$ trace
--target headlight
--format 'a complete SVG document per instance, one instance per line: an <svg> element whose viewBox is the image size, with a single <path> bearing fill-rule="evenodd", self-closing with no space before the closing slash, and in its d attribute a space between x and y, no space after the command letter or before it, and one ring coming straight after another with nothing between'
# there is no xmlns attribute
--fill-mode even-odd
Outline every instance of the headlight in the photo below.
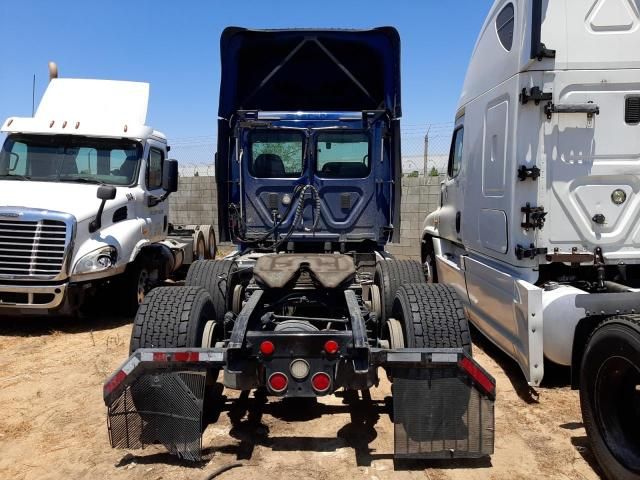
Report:
<svg viewBox="0 0 640 480"><path fill-rule="evenodd" d="M117 251L115 247L107 246L96 250L82 257L76 264L73 271L73 275L93 273L107 270L115 266L117 259Z"/></svg>

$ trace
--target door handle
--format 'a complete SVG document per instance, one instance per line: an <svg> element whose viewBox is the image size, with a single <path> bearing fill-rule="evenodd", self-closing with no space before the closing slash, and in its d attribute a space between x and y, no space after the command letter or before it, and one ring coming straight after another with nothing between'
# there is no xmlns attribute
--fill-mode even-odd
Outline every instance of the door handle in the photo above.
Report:
<svg viewBox="0 0 640 480"><path fill-rule="evenodd" d="M460 234L461 222L461 212L457 210L456 215L455 225L456 227L456 233Z"/></svg>

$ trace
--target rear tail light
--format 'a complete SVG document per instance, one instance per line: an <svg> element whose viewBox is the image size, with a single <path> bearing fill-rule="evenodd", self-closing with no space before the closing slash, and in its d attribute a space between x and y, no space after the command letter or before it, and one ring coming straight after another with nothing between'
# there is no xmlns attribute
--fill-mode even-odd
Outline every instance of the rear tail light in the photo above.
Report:
<svg viewBox="0 0 640 480"><path fill-rule="evenodd" d="M495 383L488 375L471 360L464 356L459 362L459 366L488 394L495 395Z"/></svg>
<svg viewBox="0 0 640 480"><path fill-rule="evenodd" d="M325 342L324 349L327 354L332 355L336 354L338 352L339 348L339 344L334 340L329 340Z"/></svg>
<svg viewBox="0 0 640 480"><path fill-rule="evenodd" d="M320 372L315 374L312 378L311 382L314 389L317 393L324 393L328 391L331 385L331 379L327 373Z"/></svg>
<svg viewBox="0 0 640 480"><path fill-rule="evenodd" d="M270 356L274 353L275 349L274 345L271 341L267 340L266 340L262 342L261 343L259 348L262 355L266 356Z"/></svg>
<svg viewBox="0 0 640 480"><path fill-rule="evenodd" d="M285 391L287 387L288 383L288 379L286 375L280 372L276 372L271 374L268 380L268 383L271 390L276 393L280 393Z"/></svg>

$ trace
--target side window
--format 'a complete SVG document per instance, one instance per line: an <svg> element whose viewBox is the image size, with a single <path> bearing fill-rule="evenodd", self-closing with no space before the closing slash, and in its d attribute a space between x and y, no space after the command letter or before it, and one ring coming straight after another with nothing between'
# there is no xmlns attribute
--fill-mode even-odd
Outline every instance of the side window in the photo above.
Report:
<svg viewBox="0 0 640 480"><path fill-rule="evenodd" d="M514 15L514 7L512 3L508 3L498 14L496 20L496 29L499 40L506 51L510 51L513 44L514 24L515 20Z"/></svg>
<svg viewBox="0 0 640 480"><path fill-rule="evenodd" d="M4 170L6 169L9 175L27 175L27 148L26 144L19 142L14 142L10 150L3 152L4 158L0 158L0 170L4 175Z"/></svg>
<svg viewBox="0 0 640 480"><path fill-rule="evenodd" d="M150 190L161 188L162 184L162 171L164 155L162 151L151 147L147 167L147 188Z"/></svg>
<svg viewBox="0 0 640 480"><path fill-rule="evenodd" d="M454 131L450 153L448 165L448 177L453 178L457 176L460 170L462 162L463 146L463 141L464 131L463 127L460 127Z"/></svg>

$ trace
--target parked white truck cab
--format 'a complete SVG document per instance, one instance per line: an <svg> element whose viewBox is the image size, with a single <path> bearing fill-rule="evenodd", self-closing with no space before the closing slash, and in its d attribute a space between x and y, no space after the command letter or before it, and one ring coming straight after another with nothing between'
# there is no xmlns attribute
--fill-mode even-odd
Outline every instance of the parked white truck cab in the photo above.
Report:
<svg viewBox="0 0 640 480"><path fill-rule="evenodd" d="M483 26L471 58L457 112L446 181L442 184L441 207L424 220L423 259L431 280L454 284L464 301L472 324L519 363L530 386L539 386L544 374L544 359L572 368L573 386L580 386L584 421L598 459L610 478L640 478L640 202L640 3L636 0L496 0Z"/></svg>
<svg viewBox="0 0 640 480"><path fill-rule="evenodd" d="M183 256L180 249L165 240L168 228L168 194L177 189L177 161L167 159L167 140L163 134L145 125L149 88L147 83L80 79L54 78L50 83L33 118L10 117L3 123L2 132L7 135L0 153L0 314L47 313L74 313L83 303L86 295L107 283L119 285L118 296L112 300L132 312L152 285L168 276L179 264Z"/></svg>

